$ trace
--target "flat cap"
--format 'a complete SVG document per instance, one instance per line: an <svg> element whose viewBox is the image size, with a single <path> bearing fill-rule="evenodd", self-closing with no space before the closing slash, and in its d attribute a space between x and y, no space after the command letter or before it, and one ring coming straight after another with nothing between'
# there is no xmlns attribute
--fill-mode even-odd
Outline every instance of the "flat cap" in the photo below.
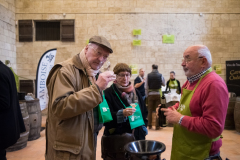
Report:
<svg viewBox="0 0 240 160"><path fill-rule="evenodd" d="M113 53L113 51L110 44L106 38L101 36L94 36L89 39L89 43L95 43L99 45L101 45L107 48L110 52L111 53Z"/></svg>

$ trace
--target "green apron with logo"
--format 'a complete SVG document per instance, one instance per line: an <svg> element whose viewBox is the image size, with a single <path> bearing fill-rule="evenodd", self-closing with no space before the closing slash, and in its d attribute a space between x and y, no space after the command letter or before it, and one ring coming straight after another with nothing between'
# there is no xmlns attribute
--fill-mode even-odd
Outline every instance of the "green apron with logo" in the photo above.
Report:
<svg viewBox="0 0 240 160"><path fill-rule="evenodd" d="M185 128L178 124L174 124L174 130L173 134L172 143L171 160L202 160L210 156L209 155L209 154L211 147L212 142L218 140L220 136L214 139L212 139L204 135L197 133L189 131ZM179 105L178 112L182 114L182 115L191 116L190 106L190 102L195 91L202 79L204 77L213 70L212 69L211 67L200 79L193 90L193 91L188 90L183 88L181 99Z"/></svg>
<svg viewBox="0 0 240 160"><path fill-rule="evenodd" d="M131 128L132 129L137 128L137 127L145 125L145 123L144 123L142 115L141 110L138 103L134 103L136 107L135 108L136 110L133 115L129 116L128 117ZM134 108L131 106L126 107L124 103L122 101L112 85L114 91L118 98L125 108Z"/></svg>
<svg viewBox="0 0 240 160"><path fill-rule="evenodd" d="M100 123L105 123L113 120L110 110L110 109L107 102L105 98L104 91L103 92L103 102L98 105L99 122Z"/></svg>

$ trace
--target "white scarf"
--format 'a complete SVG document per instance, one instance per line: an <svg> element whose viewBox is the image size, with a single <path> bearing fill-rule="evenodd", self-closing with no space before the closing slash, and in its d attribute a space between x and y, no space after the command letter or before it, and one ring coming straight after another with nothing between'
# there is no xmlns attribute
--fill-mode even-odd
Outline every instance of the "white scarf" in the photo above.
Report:
<svg viewBox="0 0 240 160"><path fill-rule="evenodd" d="M95 76L96 76L100 69L96 70L93 70L89 64L88 60L87 62L86 53L86 49L85 51L86 46L80 53L80 59L83 65L83 66L86 70L88 77L92 84L96 82L96 80Z"/></svg>

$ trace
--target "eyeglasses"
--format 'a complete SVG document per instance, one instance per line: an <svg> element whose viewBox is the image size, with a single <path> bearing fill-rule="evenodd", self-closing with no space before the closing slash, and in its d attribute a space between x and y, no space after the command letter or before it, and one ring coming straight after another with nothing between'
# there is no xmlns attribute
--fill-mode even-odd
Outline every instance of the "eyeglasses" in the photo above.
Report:
<svg viewBox="0 0 240 160"><path fill-rule="evenodd" d="M191 61L193 60L189 58L184 58L183 60L182 58L182 63L186 63L187 64ZM205 58L203 57L197 57L200 58Z"/></svg>
<svg viewBox="0 0 240 160"><path fill-rule="evenodd" d="M99 57L97 58L102 57L103 57L103 61L106 61L108 58L108 56L104 56L103 53L100 52L95 49L94 47L90 46L88 47L91 47L94 51L94 56Z"/></svg>
<svg viewBox="0 0 240 160"><path fill-rule="evenodd" d="M124 78L126 76L128 78L130 78L131 75L129 74L119 74L117 75L121 78Z"/></svg>

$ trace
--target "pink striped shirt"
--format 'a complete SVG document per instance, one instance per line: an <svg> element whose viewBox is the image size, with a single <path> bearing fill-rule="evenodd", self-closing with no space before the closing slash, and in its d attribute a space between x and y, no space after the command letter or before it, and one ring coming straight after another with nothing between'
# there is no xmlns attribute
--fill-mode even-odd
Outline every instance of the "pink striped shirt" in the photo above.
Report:
<svg viewBox="0 0 240 160"><path fill-rule="evenodd" d="M192 97L190 104L190 108L192 117L188 116L184 116L181 125L191 131L206 135L211 138L215 138L219 136L223 132L225 121L228 105L229 100L228 95L228 90L226 85L222 78L215 73L216 72L211 72L203 78ZM222 145L222 140L220 139L217 141L212 143L211 149L209 155L213 155L219 152ZM183 88L187 87L188 90L193 90L199 80L194 81L191 85L187 80L182 87ZM177 103L173 106L177 109L180 103Z"/></svg>

